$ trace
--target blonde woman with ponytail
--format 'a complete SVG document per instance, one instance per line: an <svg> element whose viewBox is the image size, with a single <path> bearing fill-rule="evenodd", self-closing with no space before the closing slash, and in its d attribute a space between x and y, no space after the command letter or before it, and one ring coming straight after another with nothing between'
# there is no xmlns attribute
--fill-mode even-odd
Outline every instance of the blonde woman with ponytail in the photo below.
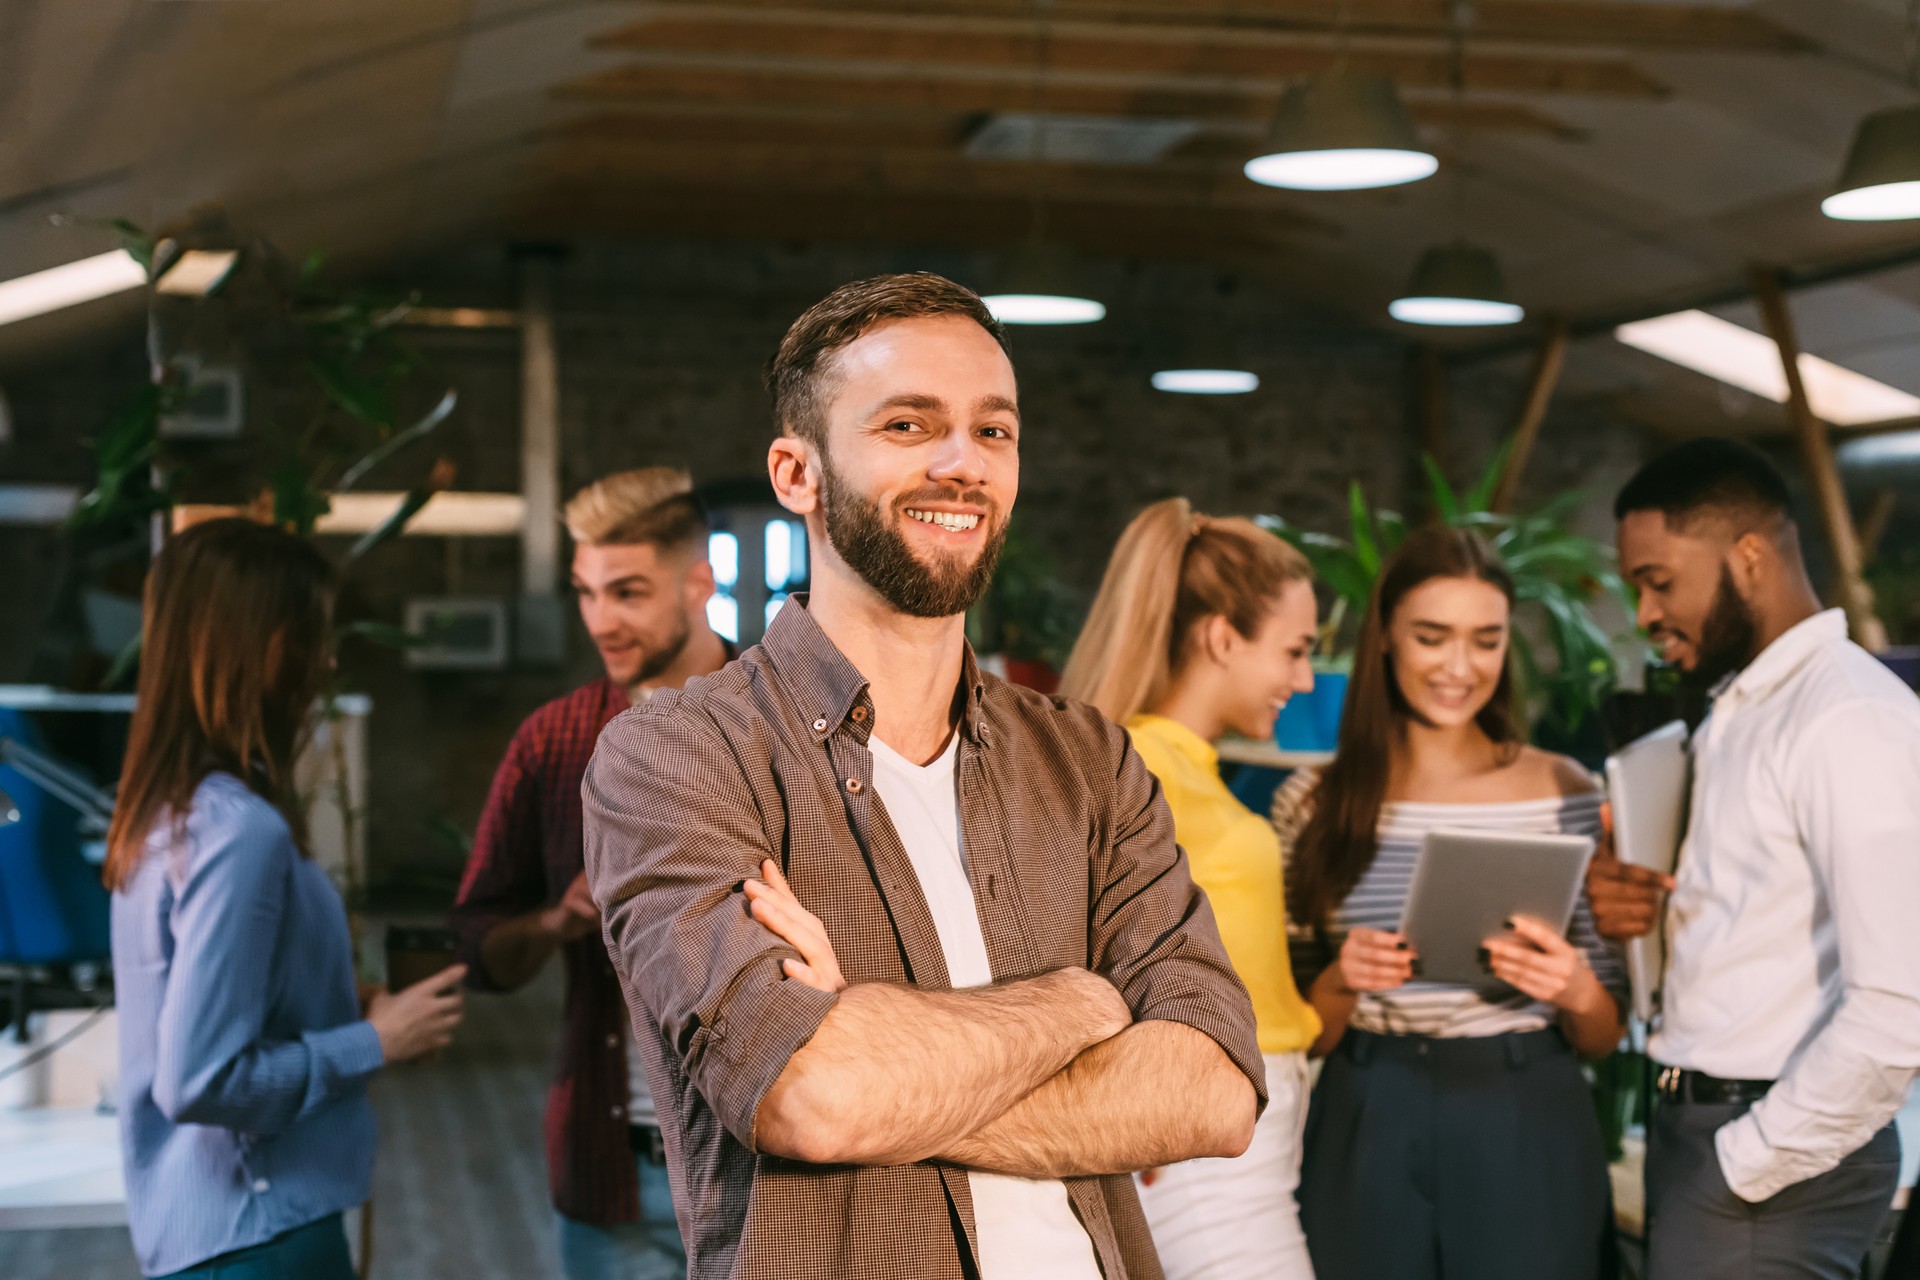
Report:
<svg viewBox="0 0 1920 1280"><path fill-rule="evenodd" d="M1251 1277L1312 1278L1295 1197L1308 1089L1305 1053L1319 1035L1319 1020L1293 983L1286 946L1281 851L1272 825L1237 802L1220 778L1215 742L1229 733L1264 739L1291 694L1311 690L1316 611L1309 566L1297 551L1250 521L1195 514L1186 499L1172 498L1147 507L1123 532L1063 678L1063 693L1090 703L1130 731L1136 750L1163 786L1194 879L1207 893L1230 958L1252 997L1271 1098L1248 1150L1236 1159L1200 1159L1139 1175L1141 1200L1168 1280L1238 1280Z"/></svg>

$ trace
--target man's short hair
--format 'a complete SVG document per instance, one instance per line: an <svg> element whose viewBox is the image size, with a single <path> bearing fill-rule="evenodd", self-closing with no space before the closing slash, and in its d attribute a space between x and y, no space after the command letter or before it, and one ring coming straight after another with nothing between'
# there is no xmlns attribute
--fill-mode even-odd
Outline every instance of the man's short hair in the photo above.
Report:
<svg viewBox="0 0 1920 1280"><path fill-rule="evenodd" d="M1792 523L1789 487L1780 471L1758 449L1732 439L1696 438L1677 446L1642 466L1621 490L1615 504L1616 520L1639 511L1659 511L1671 528L1685 529L1703 518L1719 517L1740 534L1758 529L1775 530Z"/></svg>
<svg viewBox="0 0 1920 1280"><path fill-rule="evenodd" d="M579 490L565 506L563 521L576 544L588 546L651 545L664 550L677 550L703 557L710 528L707 510L694 494L691 477L685 470L669 467L648 467L609 475Z"/></svg>
<svg viewBox="0 0 1920 1280"><path fill-rule="evenodd" d="M832 397L832 356L882 321L954 315L974 320L1006 351L1008 346L1005 330L974 291L934 273L919 272L877 276L842 285L802 314L788 329L768 366L764 380L772 397L775 431L797 436L824 447L826 433L825 410Z"/></svg>

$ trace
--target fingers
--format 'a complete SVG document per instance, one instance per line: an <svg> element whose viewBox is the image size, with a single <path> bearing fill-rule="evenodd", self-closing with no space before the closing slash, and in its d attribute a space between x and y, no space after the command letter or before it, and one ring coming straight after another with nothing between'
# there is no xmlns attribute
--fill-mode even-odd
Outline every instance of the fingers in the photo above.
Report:
<svg viewBox="0 0 1920 1280"><path fill-rule="evenodd" d="M1571 944L1558 932L1536 918L1524 915L1516 915L1509 920L1509 927L1513 935L1525 941L1542 952L1552 955L1559 955L1573 951Z"/></svg>
<svg viewBox="0 0 1920 1280"><path fill-rule="evenodd" d="M776 860L769 858L762 861L761 868L763 876L768 884L789 896L794 896L791 889Z"/></svg>
<svg viewBox="0 0 1920 1280"><path fill-rule="evenodd" d="M465 964L454 964L403 990L400 994L411 992L431 992L438 993L452 991L458 998L458 985L466 975L468 968Z"/></svg>

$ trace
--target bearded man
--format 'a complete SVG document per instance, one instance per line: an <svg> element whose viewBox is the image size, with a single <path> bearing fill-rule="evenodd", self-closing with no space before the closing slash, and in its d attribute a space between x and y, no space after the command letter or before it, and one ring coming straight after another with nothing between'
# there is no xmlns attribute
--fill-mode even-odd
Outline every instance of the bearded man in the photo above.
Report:
<svg viewBox="0 0 1920 1280"><path fill-rule="evenodd" d="M980 672L964 639L964 613L988 584L1016 494L1022 429L1015 378L999 326L972 292L934 275L863 280L839 288L793 323L769 368L777 429L768 467L779 502L806 520L812 550L812 595L789 600L760 644L712 679L623 713L604 733L585 780L587 871L657 1099L691 1277L1139 1280L1161 1274L1128 1172L1201 1156L1235 1156L1247 1146L1265 1086L1251 1008L1175 841L1168 808L1124 733L1091 708L1015 687Z"/></svg>
<svg viewBox="0 0 1920 1280"><path fill-rule="evenodd" d="M1881 663L1849 640L1843 612L1822 609L1805 567L1785 481L1762 454L1735 441L1696 439L1648 463L1618 495L1620 568L1639 591L1638 619L1669 661L1714 692L1710 714L1692 739L1694 774L1689 822L1674 878L1597 857L1588 878L1597 931L1621 939L1660 928L1660 894L1671 892L1664 919L1669 957L1650 1054L1661 1067L1647 1146L1648 1275L1654 1280L1767 1280L1772 1277L1854 1278L1891 1206L1901 1162L1894 1121L1920 1063L1920 955L1911 933L1920 912L1920 701Z"/></svg>
<svg viewBox="0 0 1920 1280"><path fill-rule="evenodd" d="M659 1125L583 870L580 782L601 729L627 707L719 669L733 652L705 623L715 579L707 557L708 518L685 471L657 466L607 476L574 495L563 515L574 546L571 577L581 614L605 675L538 709L517 730L493 781L451 919L473 987L509 991L531 980L557 950L564 956L567 978L563 1027L546 1116L547 1155L563 1275L569 1280L669 1280L684 1272Z"/></svg>

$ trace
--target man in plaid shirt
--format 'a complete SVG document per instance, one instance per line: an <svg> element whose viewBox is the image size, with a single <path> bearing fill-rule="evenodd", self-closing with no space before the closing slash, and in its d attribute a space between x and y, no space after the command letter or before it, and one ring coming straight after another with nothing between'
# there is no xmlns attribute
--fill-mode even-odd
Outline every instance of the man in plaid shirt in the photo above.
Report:
<svg viewBox="0 0 1920 1280"><path fill-rule="evenodd" d="M518 729L492 784L452 918L474 987L509 991L531 980L556 950L563 955L567 976L564 1024L544 1125L562 1261L566 1280L659 1280L684 1274L684 1254L676 1226L657 1117L640 1063L632 1053L628 1018L583 872L580 782L600 732L613 717L660 688L677 689L720 668L733 655L704 622L715 579L707 557L708 522L684 472L662 466L612 475L579 492L566 507L566 523L575 545L571 576L583 619L604 664L606 675L538 709Z"/></svg>

